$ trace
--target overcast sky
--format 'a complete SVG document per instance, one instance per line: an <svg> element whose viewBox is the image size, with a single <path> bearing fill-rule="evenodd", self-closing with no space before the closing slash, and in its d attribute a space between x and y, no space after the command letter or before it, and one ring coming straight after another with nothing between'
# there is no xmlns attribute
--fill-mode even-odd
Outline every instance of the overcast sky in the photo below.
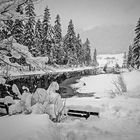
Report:
<svg viewBox="0 0 140 140"><path fill-rule="evenodd" d="M37 4L36 5L36 11L38 15L40 15L44 13L44 8L45 8L47 4L50 10L52 24L56 16L56 14L59 14L61 18L61 23L64 29L66 28L70 19L72 19L75 26L75 28L86 30L90 29L96 26L104 25L121 24L132 24L136 25L137 21L140 16L140 0L43 0Z"/></svg>

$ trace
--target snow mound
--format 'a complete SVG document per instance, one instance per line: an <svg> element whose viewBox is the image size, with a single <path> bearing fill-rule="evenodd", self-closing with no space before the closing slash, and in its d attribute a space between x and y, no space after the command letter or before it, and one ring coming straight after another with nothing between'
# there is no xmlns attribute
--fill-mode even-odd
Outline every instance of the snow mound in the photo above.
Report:
<svg viewBox="0 0 140 140"><path fill-rule="evenodd" d="M133 70L135 71L124 73L123 76L124 74L124 79L127 86L128 92L128 96L135 97L140 97L140 72L136 70Z"/></svg>
<svg viewBox="0 0 140 140"><path fill-rule="evenodd" d="M0 120L0 139L3 140L48 140L62 140L62 138L57 127L54 123L50 121L48 115L36 115L32 114L34 115L24 115L8 116L2 117Z"/></svg>

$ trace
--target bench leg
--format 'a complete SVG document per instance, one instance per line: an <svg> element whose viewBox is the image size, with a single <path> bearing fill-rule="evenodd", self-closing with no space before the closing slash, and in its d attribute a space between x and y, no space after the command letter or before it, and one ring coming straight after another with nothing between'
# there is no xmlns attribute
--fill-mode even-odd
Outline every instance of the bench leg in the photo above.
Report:
<svg viewBox="0 0 140 140"><path fill-rule="evenodd" d="M9 113L9 109L8 105L5 105L5 108L8 115Z"/></svg>

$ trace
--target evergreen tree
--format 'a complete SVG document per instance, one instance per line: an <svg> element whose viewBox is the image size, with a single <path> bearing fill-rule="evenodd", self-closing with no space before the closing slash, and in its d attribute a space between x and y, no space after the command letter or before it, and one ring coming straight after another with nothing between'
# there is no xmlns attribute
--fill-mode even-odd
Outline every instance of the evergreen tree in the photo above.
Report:
<svg viewBox="0 0 140 140"><path fill-rule="evenodd" d="M2 31L2 28L0 31L0 41L4 39L4 35Z"/></svg>
<svg viewBox="0 0 140 140"><path fill-rule="evenodd" d="M60 20L60 16L58 14L56 17L54 28L54 37L55 43L59 44L62 40L62 32Z"/></svg>
<svg viewBox="0 0 140 140"><path fill-rule="evenodd" d="M76 41L76 50L77 60L77 64L81 64L80 65L84 62L82 62L83 58L83 53L84 55L83 50L82 41L80 37L80 34L77 34Z"/></svg>
<svg viewBox="0 0 140 140"><path fill-rule="evenodd" d="M127 67L130 68L128 67L133 66L132 53L132 46L130 44L127 57Z"/></svg>
<svg viewBox="0 0 140 140"><path fill-rule="evenodd" d="M41 54L42 38L42 24L40 20L41 19L38 19L35 26L35 47L38 52L37 51L36 56L40 56Z"/></svg>
<svg viewBox="0 0 140 140"><path fill-rule="evenodd" d="M137 23L135 31L136 37L134 39L134 46L139 44L140 40L140 17Z"/></svg>
<svg viewBox="0 0 140 140"><path fill-rule="evenodd" d="M59 64L63 64L64 54L64 52L62 44L62 32L60 20L60 16L58 14L56 17L54 28L54 38L55 46L54 47L53 58L55 62L55 63Z"/></svg>
<svg viewBox="0 0 140 140"><path fill-rule="evenodd" d="M3 26L1 32L2 30L2 35L3 39L6 39L12 36L13 34L13 27L14 21L12 20L8 20L4 21L5 26Z"/></svg>
<svg viewBox="0 0 140 140"><path fill-rule="evenodd" d="M50 57L52 42L52 38L50 38L50 18L51 20L50 13L48 7L46 7L44 11L44 16L42 24L42 31L43 29L42 33L43 37L42 42L41 54L44 55L48 55L49 59Z"/></svg>
<svg viewBox="0 0 140 140"><path fill-rule="evenodd" d="M123 66L121 67L126 68L127 66L127 56L125 51L123 58Z"/></svg>
<svg viewBox="0 0 140 140"><path fill-rule="evenodd" d="M93 60L93 65L97 65L97 51L98 50L94 49Z"/></svg>
<svg viewBox="0 0 140 140"><path fill-rule="evenodd" d="M28 46L30 52L31 52L34 56L36 52L34 51L36 51L34 45L34 40L35 36L34 33L35 19L34 5L32 0L27 0L27 4L25 8L25 13L28 19L27 23L25 25L24 41L24 45L27 46Z"/></svg>
<svg viewBox="0 0 140 140"><path fill-rule="evenodd" d="M41 19L38 19L35 26L35 38L42 39L42 24L40 20Z"/></svg>
<svg viewBox="0 0 140 140"><path fill-rule="evenodd" d="M24 25L22 20L16 19L13 26L13 36L14 38L17 42L18 43L22 44L23 43L23 39L24 33L23 35L24 29Z"/></svg>
<svg viewBox="0 0 140 140"><path fill-rule="evenodd" d="M86 65L90 65L91 63L91 48L90 43L87 37L85 44L84 42L85 50L85 63Z"/></svg>
<svg viewBox="0 0 140 140"><path fill-rule="evenodd" d="M65 55L65 60L66 60L68 64L75 64L77 58L76 53L76 37L74 29L74 26L71 19L68 26L68 28L67 33L64 38L64 49L66 56Z"/></svg>
<svg viewBox="0 0 140 140"><path fill-rule="evenodd" d="M136 67L139 68L140 64L140 17L136 26L135 32L136 36L134 39L134 42L132 50L132 57L134 61L134 65L138 66Z"/></svg>

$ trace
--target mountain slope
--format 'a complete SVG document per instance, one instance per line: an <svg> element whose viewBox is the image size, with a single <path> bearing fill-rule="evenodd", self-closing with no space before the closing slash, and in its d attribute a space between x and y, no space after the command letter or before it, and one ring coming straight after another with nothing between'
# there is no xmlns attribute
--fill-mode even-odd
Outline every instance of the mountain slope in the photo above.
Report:
<svg viewBox="0 0 140 140"><path fill-rule="evenodd" d="M132 41L134 37L134 32L135 26L133 25L111 25L109 26L102 26L96 27L90 30L85 31L81 33L81 38L85 40L86 38L90 38L89 39L92 45L92 49L96 47L99 54L108 53L121 53L127 51L128 47Z"/></svg>

